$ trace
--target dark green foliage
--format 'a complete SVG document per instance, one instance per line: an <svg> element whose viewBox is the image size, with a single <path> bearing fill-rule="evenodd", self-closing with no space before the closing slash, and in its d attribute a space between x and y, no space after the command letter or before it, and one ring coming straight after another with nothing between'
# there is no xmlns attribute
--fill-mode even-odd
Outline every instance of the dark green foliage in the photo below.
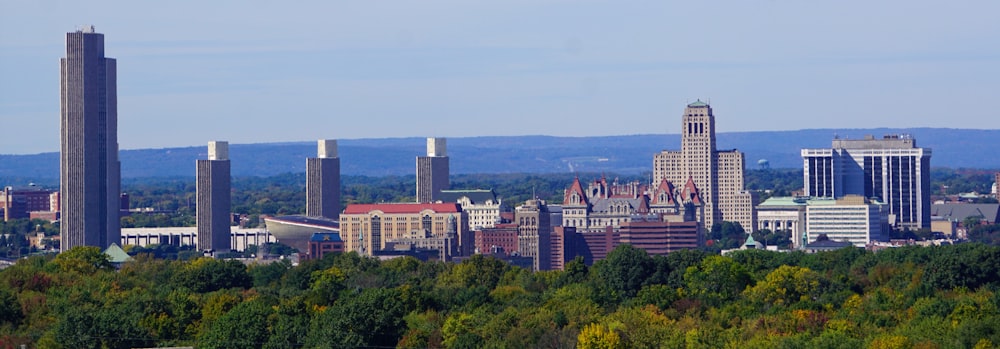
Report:
<svg viewBox="0 0 1000 349"><path fill-rule="evenodd" d="M219 260L207 258L203 258L198 260L179 271L174 277L173 282L178 285L189 289L198 293L205 293L223 289L234 288L250 288L253 282L244 264L235 260Z"/></svg>
<svg viewBox="0 0 1000 349"><path fill-rule="evenodd" d="M200 339L199 347L206 348L231 348L235 349L244 348L262 347L268 341L270 334L268 329L269 321L274 313L271 306L259 300L252 300L241 303L224 315L212 323L211 327Z"/></svg>
<svg viewBox="0 0 1000 349"><path fill-rule="evenodd" d="M714 251L737 248L743 244L747 239L747 235L743 227L737 222L722 221L714 223L709 233L709 237L714 243L710 246Z"/></svg>
<svg viewBox="0 0 1000 349"><path fill-rule="evenodd" d="M645 251L626 244L621 244L609 253L606 259L596 262L592 268L594 276L601 287L609 292L612 299L619 300L634 297L642 287L648 277L653 274L654 265L652 260Z"/></svg>
<svg viewBox="0 0 1000 349"><path fill-rule="evenodd" d="M0 343L38 347L122 348L164 346L297 348L386 347L429 348L478 347L569 348L601 338L600 343L618 343L619 347L745 347L752 348L965 347L1000 342L1000 247L979 244L893 248L876 253L854 248L814 254L746 250L722 256L696 250L651 257L633 247L621 246L591 268L579 260L568 262L565 271L533 272L508 265L492 257L476 256L459 263L421 262L411 257L382 261L352 253L337 254L293 266L285 261L245 268L240 262L199 258L191 261L159 260L146 253L116 270L99 266L101 254L86 249L54 257L34 256L0 271ZM589 333L588 342L579 340L581 333Z"/></svg>
<svg viewBox="0 0 1000 349"><path fill-rule="evenodd" d="M375 288L362 291L358 296L349 299L342 303L335 304L319 314L313 319L306 344L307 347L316 347L327 348L373 346L380 347L392 347L398 342L405 330L405 324L402 317L410 311L401 300L400 291L393 289Z"/></svg>

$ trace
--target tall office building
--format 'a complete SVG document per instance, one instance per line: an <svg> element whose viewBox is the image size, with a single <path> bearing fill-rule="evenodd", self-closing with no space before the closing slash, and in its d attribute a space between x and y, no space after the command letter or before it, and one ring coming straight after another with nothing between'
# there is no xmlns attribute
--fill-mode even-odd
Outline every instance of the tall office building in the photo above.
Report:
<svg viewBox="0 0 1000 349"><path fill-rule="evenodd" d="M915 139L909 135L888 135L879 140L869 136L859 140L833 139L832 149L801 149L804 165L804 190L806 196L839 198L849 195L858 195L884 203L888 206L890 223L913 229L930 228L930 149L917 147Z"/></svg>
<svg viewBox="0 0 1000 349"><path fill-rule="evenodd" d="M119 199L120 187L120 164L118 158L116 80L116 60L104 56L104 34L96 33L93 26L88 26L75 32L66 33L66 57L61 59L61 149L60 158L61 224L61 249L65 251L76 246L96 246L103 249L120 241Z"/></svg>
<svg viewBox="0 0 1000 349"><path fill-rule="evenodd" d="M230 163L228 155L228 142L220 141L208 142L208 160L197 160L197 182L196 187L197 205L196 212L197 234L197 248L202 251L227 252L231 250L231 222Z"/></svg>
<svg viewBox="0 0 1000 349"><path fill-rule="evenodd" d="M738 222L747 232L754 229L756 220L754 208L757 198L755 194L744 189L744 154L736 150L716 150L715 121L711 106L699 100L686 106L682 117L681 132L681 151L664 151L654 156L654 183L659 183L664 179L672 183L687 183L689 179L694 182L704 205L704 225L710 228L714 223L724 221Z"/></svg>
<svg viewBox="0 0 1000 349"><path fill-rule="evenodd" d="M427 156L423 156L417 157L416 166L416 178L417 182L416 191L416 202L427 203L438 201L441 190L449 189L449 159L446 152L446 138L427 138Z"/></svg>
<svg viewBox="0 0 1000 349"><path fill-rule="evenodd" d="M323 217L337 220L341 211L340 162L336 140L318 140L318 154L316 158L308 158L306 165L307 178L306 187L306 215L312 217Z"/></svg>
<svg viewBox="0 0 1000 349"><path fill-rule="evenodd" d="M517 239L518 243L518 250L522 256L532 257L534 270L551 270L551 246L550 239L552 231L551 215L546 204L543 200L531 199L515 209L515 221L518 225Z"/></svg>

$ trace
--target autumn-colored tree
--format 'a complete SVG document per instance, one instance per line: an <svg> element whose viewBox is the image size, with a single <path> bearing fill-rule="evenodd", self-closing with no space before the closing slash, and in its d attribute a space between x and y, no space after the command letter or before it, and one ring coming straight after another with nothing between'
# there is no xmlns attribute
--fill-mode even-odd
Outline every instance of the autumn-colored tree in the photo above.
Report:
<svg viewBox="0 0 1000 349"><path fill-rule="evenodd" d="M622 340L620 335L603 324L594 323L586 326L580 331L578 338L577 348L582 349L618 349L626 347Z"/></svg>

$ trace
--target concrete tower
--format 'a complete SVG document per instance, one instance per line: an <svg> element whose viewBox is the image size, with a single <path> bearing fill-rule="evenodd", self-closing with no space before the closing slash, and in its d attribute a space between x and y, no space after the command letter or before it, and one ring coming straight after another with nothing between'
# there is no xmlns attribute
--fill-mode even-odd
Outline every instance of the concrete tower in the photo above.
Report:
<svg viewBox="0 0 1000 349"><path fill-rule="evenodd" d="M438 200L441 190L449 189L449 159L446 152L446 138L427 138L427 156L423 156L417 157L416 166L416 177L417 181L416 192L416 202L433 202Z"/></svg>
<svg viewBox="0 0 1000 349"><path fill-rule="evenodd" d="M716 150L715 121L714 115L710 105L699 100L685 107L681 125L681 151L664 151L654 156L654 183L659 183L664 178L673 183L686 183L690 179L694 182L704 203L705 217L705 226L710 228L714 223L724 221L738 222L747 231L754 230L756 218L754 208L756 204L756 196L751 192L744 190L744 171L745 161L743 153L735 150Z"/></svg>
<svg viewBox="0 0 1000 349"><path fill-rule="evenodd" d="M228 155L228 142L220 141L208 142L208 160L197 160L197 210L196 214L197 228L197 248L202 251L227 252L231 251L231 222L230 163Z"/></svg>
<svg viewBox="0 0 1000 349"><path fill-rule="evenodd" d="M307 179L306 186L306 216L323 217L338 220L341 211L340 162L336 140L318 140L318 154L316 158L308 158L306 164Z"/></svg>
<svg viewBox="0 0 1000 349"><path fill-rule="evenodd" d="M66 33L66 57L61 59L61 151L60 155L61 241L61 250L65 251L76 246L95 246L105 249L112 243L120 243L119 197L120 191L120 164L118 158L116 80L116 60L104 56L104 34L96 33L93 26L88 26L75 32Z"/></svg>

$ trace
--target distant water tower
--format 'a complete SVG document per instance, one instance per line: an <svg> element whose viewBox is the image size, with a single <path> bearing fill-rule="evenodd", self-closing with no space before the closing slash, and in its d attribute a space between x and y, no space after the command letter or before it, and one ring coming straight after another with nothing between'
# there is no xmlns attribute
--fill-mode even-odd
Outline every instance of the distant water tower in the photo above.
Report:
<svg viewBox="0 0 1000 349"><path fill-rule="evenodd" d="M768 160L766 159L761 159L757 161L758 169L763 170L765 170L770 169L770 165Z"/></svg>

